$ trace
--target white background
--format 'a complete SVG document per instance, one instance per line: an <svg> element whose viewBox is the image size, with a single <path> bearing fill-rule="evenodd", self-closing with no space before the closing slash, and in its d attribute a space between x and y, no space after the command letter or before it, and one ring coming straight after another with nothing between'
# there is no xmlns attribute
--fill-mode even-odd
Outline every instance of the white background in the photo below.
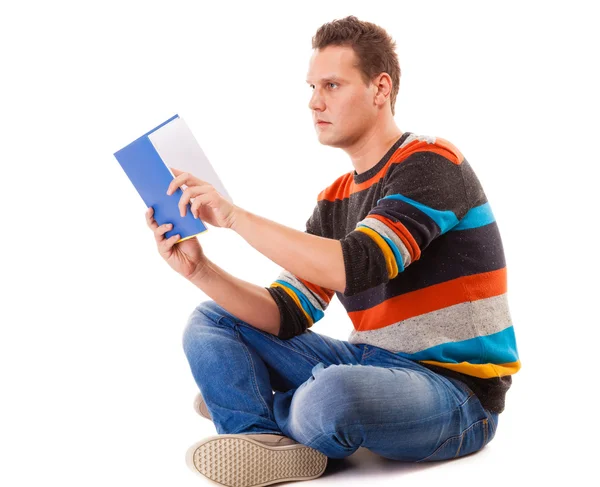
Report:
<svg viewBox="0 0 600 487"><path fill-rule="evenodd" d="M456 145L473 166L486 191L502 233L508 269L509 297L522 366L508 394L495 439L479 454L452 462L418 466L387 461L362 449L311 484L316 485L484 485L503 486L517 482L573 481L586 486L597 440L595 333L600 323L596 307L598 264L596 203L598 166L598 27L589 2L394 2L249 2L244 4L204 2L15 2L0 9L0 106L2 277L0 344L0 484L4 486L39 485L209 485L186 467L184 457L188 445L216 433L213 424L195 415L191 404L197 391L180 343L187 316L206 295L170 269L160 257L144 218L145 206L112 153L176 113L184 117L239 207L302 231L319 191L353 167L345 152L318 144L308 107L310 89L305 83L313 36L320 24L352 14L383 26L396 41L402 73L395 115L400 130L443 137ZM268 287L280 269L232 231L212 227L199 240L211 260L237 277ZM342 340L348 338L352 324L336 299L314 330Z"/></svg>

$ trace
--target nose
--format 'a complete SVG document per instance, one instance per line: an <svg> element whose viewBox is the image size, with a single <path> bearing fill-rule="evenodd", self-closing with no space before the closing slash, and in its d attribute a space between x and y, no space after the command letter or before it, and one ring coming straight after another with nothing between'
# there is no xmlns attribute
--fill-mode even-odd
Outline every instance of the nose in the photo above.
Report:
<svg viewBox="0 0 600 487"><path fill-rule="evenodd" d="M318 110L323 111L325 107L322 97L320 95L319 90L315 88L313 91L311 98L310 98L308 106L310 110Z"/></svg>

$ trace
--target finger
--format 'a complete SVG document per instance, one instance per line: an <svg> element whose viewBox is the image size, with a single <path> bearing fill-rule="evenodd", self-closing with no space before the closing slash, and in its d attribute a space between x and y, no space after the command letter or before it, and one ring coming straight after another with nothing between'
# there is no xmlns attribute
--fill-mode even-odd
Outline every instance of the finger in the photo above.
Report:
<svg viewBox="0 0 600 487"><path fill-rule="evenodd" d="M208 205L212 199L210 194L206 193L196 197L191 205L191 212L194 217L198 218L200 213L200 209L201 205Z"/></svg>
<svg viewBox="0 0 600 487"><path fill-rule="evenodd" d="M171 223L167 223L156 227L154 233L155 238L157 243L159 244L164 240L164 236L163 235L172 228L172 224Z"/></svg>
<svg viewBox="0 0 600 487"><path fill-rule="evenodd" d="M180 214L183 218L185 216L187 205L190 201L191 198L194 198L201 194L205 193L210 189L205 186L194 186L186 188L184 192L178 203Z"/></svg>
<svg viewBox="0 0 600 487"><path fill-rule="evenodd" d="M184 171L171 167L169 167L172 171L175 176L178 176L184 173ZM206 183L206 181L200 179L196 176L191 175L195 178L195 179L201 183Z"/></svg>
<svg viewBox="0 0 600 487"><path fill-rule="evenodd" d="M159 251L161 254L168 253L175 244L180 238L180 234L176 234L167 239L163 239L163 240L159 245Z"/></svg>
<svg viewBox="0 0 600 487"><path fill-rule="evenodd" d="M169 195L173 194L181 185L185 184L189 185L187 181L191 176L188 172L180 172L180 174L175 177L169 184L167 189L166 194Z"/></svg>
<svg viewBox="0 0 600 487"><path fill-rule="evenodd" d="M167 189L167 195L170 195L175 192L176 189L183 185L191 186L205 184L205 182L197 178L188 172L184 172L178 171L179 173L170 183Z"/></svg>
<svg viewBox="0 0 600 487"><path fill-rule="evenodd" d="M177 177L184 174L188 174L196 183L197 184L208 184L207 181L202 180L196 176L188 172L183 171L169 166L175 176Z"/></svg>
<svg viewBox="0 0 600 487"><path fill-rule="evenodd" d="M149 207L146 212L145 215L146 221L148 226L153 230L159 225L156 222L153 217L153 208Z"/></svg>

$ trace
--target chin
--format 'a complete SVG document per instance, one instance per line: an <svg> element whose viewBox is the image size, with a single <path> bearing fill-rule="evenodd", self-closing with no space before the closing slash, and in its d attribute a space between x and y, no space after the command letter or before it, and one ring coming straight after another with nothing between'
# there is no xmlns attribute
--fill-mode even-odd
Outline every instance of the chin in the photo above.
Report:
<svg viewBox="0 0 600 487"><path fill-rule="evenodd" d="M332 136L331 134L319 133L317 137L320 143L323 145L335 148L340 148L344 146L342 138Z"/></svg>

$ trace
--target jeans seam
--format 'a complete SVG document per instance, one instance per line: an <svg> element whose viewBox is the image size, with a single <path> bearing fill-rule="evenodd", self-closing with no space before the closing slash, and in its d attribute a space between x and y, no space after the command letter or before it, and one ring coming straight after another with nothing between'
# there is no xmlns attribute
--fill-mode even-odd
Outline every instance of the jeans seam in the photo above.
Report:
<svg viewBox="0 0 600 487"><path fill-rule="evenodd" d="M460 443L454 458L457 458L460 452L461 447L464 440L464 435L471 429L480 423L488 421L487 419L483 419L477 421L467 428L461 433L446 439L444 442L429 455L422 459L416 462L422 462L433 456L449 442L455 439L460 437L461 439ZM485 440L484 445L485 447Z"/></svg>
<svg viewBox="0 0 600 487"><path fill-rule="evenodd" d="M462 444L464 440L464 436L467 430L465 430L461 435L461 439L459 445L459 446L455 455L454 458L457 458L460 452L462 445Z"/></svg>
<svg viewBox="0 0 600 487"><path fill-rule="evenodd" d="M446 412L442 412L433 416L408 422L404 421L396 422L378 422L368 423L362 422L358 423L346 424L339 426L339 428L354 427L354 426L383 425L396 425L400 424L405 425L411 425L420 423L428 421L437 418L446 414ZM333 435L337 433L334 431L332 432L323 432L319 433L313 438L305 444L308 446L315 441L321 437L327 435ZM467 398L463 403L464 404L471 398ZM464 431L466 431L470 428L468 428ZM458 435L454 436L457 437Z"/></svg>
<svg viewBox="0 0 600 487"><path fill-rule="evenodd" d="M487 418L485 419L484 420L484 439L483 446L485 446L488 442L488 422Z"/></svg>
<svg viewBox="0 0 600 487"><path fill-rule="evenodd" d="M372 356L372 355L378 350L374 349L370 351L368 351L364 356L363 354L362 360L364 360Z"/></svg>
<svg viewBox="0 0 600 487"><path fill-rule="evenodd" d="M467 402L473 398L476 398L476 396L475 394L471 392L465 399L462 403L460 403L458 407L460 407L464 406Z"/></svg>

